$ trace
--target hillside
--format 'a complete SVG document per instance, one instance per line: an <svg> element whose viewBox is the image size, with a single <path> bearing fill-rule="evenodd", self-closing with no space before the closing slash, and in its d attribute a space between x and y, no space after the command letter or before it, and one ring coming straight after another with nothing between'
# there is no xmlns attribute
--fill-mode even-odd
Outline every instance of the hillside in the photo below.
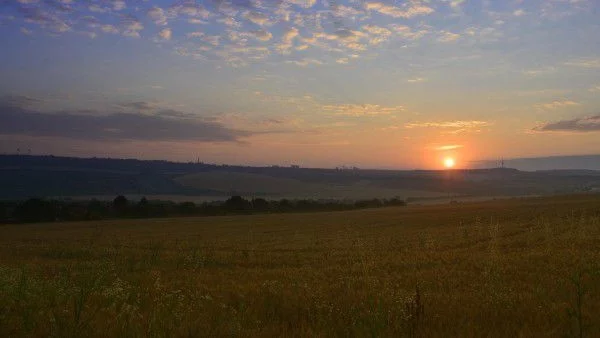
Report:
<svg viewBox="0 0 600 338"><path fill-rule="evenodd" d="M443 196L444 192L412 190L399 187L395 189L387 188L376 181L355 179L344 182L317 180L303 180L290 175L291 178L286 178L261 174L227 171L212 171L186 175L175 178L175 182L185 187L216 190L249 196L263 196L293 198L326 199L344 199L389 198L397 196L407 196L430 197Z"/></svg>
<svg viewBox="0 0 600 338"><path fill-rule="evenodd" d="M593 191L600 189L600 172L585 170L565 170L526 172L506 168L438 171L357 170L278 167L259 167L216 165L200 163L177 163L173 162L91 158L87 159L49 156L30 156L0 155L0 199L21 199L35 196L40 197L114 196L120 194L140 196L162 196L219 199L235 194L276 198L348 199L400 197L405 198L429 198L455 196L503 196L536 195Z"/></svg>

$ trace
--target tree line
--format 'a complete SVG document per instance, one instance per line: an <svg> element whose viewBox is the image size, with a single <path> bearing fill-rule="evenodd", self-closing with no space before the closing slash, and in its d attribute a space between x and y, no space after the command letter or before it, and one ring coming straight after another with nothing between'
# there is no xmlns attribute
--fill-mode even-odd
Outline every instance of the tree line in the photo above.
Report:
<svg viewBox="0 0 600 338"><path fill-rule="evenodd" d="M287 199L273 200L267 200L263 198L246 199L240 196L233 196L224 201L218 201L197 203L191 202L178 202L142 199L138 201L132 201L121 194L111 201L102 201L94 199L90 201L71 201L37 198L33 198L23 201L0 201L0 223L20 223L93 220L128 218L149 218L195 216L210 216L263 213L306 212L317 211L335 211L392 206L405 206L406 202L400 198L384 199L370 199L351 202L332 200L317 200L305 199L291 200Z"/></svg>

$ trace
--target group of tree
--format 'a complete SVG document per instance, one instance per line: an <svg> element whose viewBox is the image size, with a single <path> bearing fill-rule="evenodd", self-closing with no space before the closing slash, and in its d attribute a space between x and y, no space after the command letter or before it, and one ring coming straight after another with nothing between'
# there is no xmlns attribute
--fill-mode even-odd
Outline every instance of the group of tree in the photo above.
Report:
<svg viewBox="0 0 600 338"><path fill-rule="evenodd" d="M0 223L18 223L93 220L125 218L147 218L193 216L211 216L241 214L297 212L335 211L392 206L403 206L407 203L400 198L362 200L353 202L330 200L313 200L307 199L291 200L287 199L275 200L267 200L263 198L246 199L240 196L233 196L224 201L196 203L192 202L178 202L142 199L138 201L128 200L124 195L120 195L111 201L102 201L94 199L90 201L71 201L34 198L23 201L0 201Z"/></svg>

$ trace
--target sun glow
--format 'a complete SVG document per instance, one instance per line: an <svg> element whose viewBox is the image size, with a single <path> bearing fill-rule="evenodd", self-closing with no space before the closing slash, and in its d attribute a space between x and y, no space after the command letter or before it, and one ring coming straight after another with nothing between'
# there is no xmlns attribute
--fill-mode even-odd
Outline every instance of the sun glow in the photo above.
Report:
<svg viewBox="0 0 600 338"><path fill-rule="evenodd" d="M444 167L448 168L449 169L454 167L456 163L455 162L454 158L448 157L443 160Z"/></svg>

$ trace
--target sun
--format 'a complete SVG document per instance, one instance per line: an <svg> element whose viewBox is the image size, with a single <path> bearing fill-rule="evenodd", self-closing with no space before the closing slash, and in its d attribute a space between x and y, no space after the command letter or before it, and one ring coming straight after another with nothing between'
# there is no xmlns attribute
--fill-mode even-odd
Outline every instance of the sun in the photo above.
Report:
<svg viewBox="0 0 600 338"><path fill-rule="evenodd" d="M456 163L455 162L454 158L448 157L446 158L445 158L443 162L444 166L445 167L449 169L454 167Z"/></svg>

